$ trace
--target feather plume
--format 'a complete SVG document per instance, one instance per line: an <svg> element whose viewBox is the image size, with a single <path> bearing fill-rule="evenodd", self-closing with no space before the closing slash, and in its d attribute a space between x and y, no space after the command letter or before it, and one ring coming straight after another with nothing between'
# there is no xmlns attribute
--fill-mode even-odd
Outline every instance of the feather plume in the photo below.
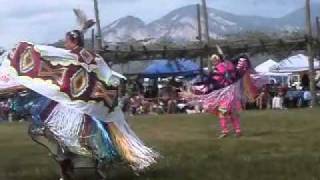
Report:
<svg viewBox="0 0 320 180"><path fill-rule="evenodd" d="M224 55L224 53L220 46L218 45L216 45L216 46L218 53L218 54L223 55Z"/></svg>
<svg viewBox="0 0 320 180"><path fill-rule="evenodd" d="M89 29L95 24L95 21L92 19L88 19L85 13L80 9L73 9L74 12L77 18L77 21L79 25L79 29L84 33Z"/></svg>

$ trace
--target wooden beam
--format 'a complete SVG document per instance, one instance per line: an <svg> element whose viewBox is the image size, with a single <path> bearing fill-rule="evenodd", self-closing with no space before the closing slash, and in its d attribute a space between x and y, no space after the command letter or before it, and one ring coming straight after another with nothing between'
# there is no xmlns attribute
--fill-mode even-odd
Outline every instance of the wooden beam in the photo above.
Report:
<svg viewBox="0 0 320 180"><path fill-rule="evenodd" d="M317 15L316 20L316 25L317 33L316 44L315 48L316 50L317 48L316 53L319 58L320 54L320 19Z"/></svg>
<svg viewBox="0 0 320 180"><path fill-rule="evenodd" d="M99 13L99 9L98 0L94 0L94 8L96 20L97 35L96 40L97 38L97 50L102 50L103 45L102 34L100 20Z"/></svg>
<svg viewBox="0 0 320 180"><path fill-rule="evenodd" d="M311 105L313 108L316 104L316 100L315 83L315 79L314 60L314 55L312 43L312 32L311 13L311 9L310 0L306 0L305 3L306 22L306 35L308 38L307 49L309 57L309 69L310 91L312 96Z"/></svg>
<svg viewBox="0 0 320 180"><path fill-rule="evenodd" d="M210 39L209 28L208 12L206 0L202 0L202 8L203 12L204 24L204 29L205 35L204 39L207 44L209 44Z"/></svg>
<svg viewBox="0 0 320 180"><path fill-rule="evenodd" d="M197 38L199 41L200 46L204 45L203 44L202 37L202 30L201 15L201 5L199 4L197 4L197 14L198 30L198 38ZM200 73L202 80L204 77L204 68L203 55L199 55L200 67Z"/></svg>
<svg viewBox="0 0 320 180"><path fill-rule="evenodd" d="M210 42L209 24L208 15L208 10L206 0L202 0L203 13L204 23L204 29L205 35L204 39L206 44L209 44ZM208 68L209 72L212 72L212 63L210 59L210 54L208 54L207 59Z"/></svg>
<svg viewBox="0 0 320 180"><path fill-rule="evenodd" d="M134 47L131 45L130 46L130 51L133 52L135 51Z"/></svg>
<svg viewBox="0 0 320 180"><path fill-rule="evenodd" d="M162 58L165 59L167 58L167 46L165 46L163 47Z"/></svg>
<svg viewBox="0 0 320 180"><path fill-rule="evenodd" d="M199 40L199 42L202 42L202 30L201 15L201 8L200 4L197 4L197 19L198 29L198 33L197 40Z"/></svg>
<svg viewBox="0 0 320 180"><path fill-rule="evenodd" d="M207 57L211 53L217 53L217 49L214 47L209 47L208 45L204 45L200 46L198 45L191 48L181 47L173 48L163 47L160 49L152 49L145 46L140 47L142 48L134 47L134 53L130 49L121 49L120 46L115 47L114 50L108 49L100 53L104 58L115 61L121 59L121 62L133 60L147 60L158 59L163 58L174 59L182 55L187 58L195 59L201 57ZM284 39L280 40L278 39L267 41L263 41L264 50L260 42L247 41L237 42L227 42L221 43L221 48L228 51L228 55L232 56L249 51L255 53L270 51L288 51L289 48L290 51L297 50L301 50L305 49L306 43L306 39L302 38L298 39ZM279 43L281 41L285 44L280 47ZM120 63L119 61L115 63Z"/></svg>
<svg viewBox="0 0 320 180"><path fill-rule="evenodd" d="M91 46L92 50L95 50L95 29L92 29L91 34Z"/></svg>
<svg viewBox="0 0 320 180"><path fill-rule="evenodd" d="M320 19L317 15L316 20L316 24L317 36L317 40L320 41Z"/></svg>
<svg viewBox="0 0 320 180"><path fill-rule="evenodd" d="M261 48L262 50L266 50L266 43L263 41L265 40L259 39L259 44L260 42Z"/></svg>

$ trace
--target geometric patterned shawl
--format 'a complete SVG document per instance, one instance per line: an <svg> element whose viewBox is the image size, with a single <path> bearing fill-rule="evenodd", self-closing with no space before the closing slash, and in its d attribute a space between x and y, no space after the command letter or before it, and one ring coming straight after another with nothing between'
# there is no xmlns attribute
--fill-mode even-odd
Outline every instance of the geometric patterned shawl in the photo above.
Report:
<svg viewBox="0 0 320 180"><path fill-rule="evenodd" d="M105 125L109 130L112 141L121 157L129 163L134 170L141 170L155 163L160 154L145 145L129 126L121 109L121 104L118 104L118 88L120 80L124 77L112 71L100 56L91 53L84 49L79 48L69 51L48 46L42 46L36 45L26 42L21 42L12 52L0 57L0 83L1 87L7 88L11 85L21 85L58 103L50 113L50 115L44 120L49 126L51 122L55 123L49 128L61 140L67 140L73 137L78 140L80 132L87 132L86 126L82 126L84 115L89 115L92 120L89 124L93 125L100 121L107 123L100 124L102 129ZM108 140L107 133L100 136ZM64 141L66 146L69 141ZM70 141L73 143L78 141ZM79 153L78 151L73 153Z"/></svg>
<svg viewBox="0 0 320 180"><path fill-rule="evenodd" d="M2 62L2 69L5 69L6 73L9 72L10 76L15 82L28 88L59 103L78 110L85 114L92 116L102 121L108 121L108 116L117 105L118 95L117 87L119 84L121 76L117 76L108 66L101 57L90 52L84 49L77 49L72 52L62 49L46 46L35 45L27 42L22 42L17 45L16 49L9 53Z"/></svg>

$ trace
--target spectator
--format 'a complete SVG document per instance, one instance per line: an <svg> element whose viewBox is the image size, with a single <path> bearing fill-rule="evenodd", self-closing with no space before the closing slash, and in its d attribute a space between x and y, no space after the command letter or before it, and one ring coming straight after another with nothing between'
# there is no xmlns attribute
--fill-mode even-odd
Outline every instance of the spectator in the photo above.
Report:
<svg viewBox="0 0 320 180"><path fill-rule="evenodd" d="M283 97L281 92L279 92L278 95L273 98L272 103L272 109L277 109L281 110L284 109L283 106Z"/></svg>
<svg viewBox="0 0 320 180"><path fill-rule="evenodd" d="M3 120L1 121L5 121L9 120L10 106L10 99L6 100L4 100L0 102L0 121Z"/></svg>
<svg viewBox="0 0 320 180"><path fill-rule="evenodd" d="M130 102L131 110L132 115L136 115L138 112L140 105L140 100L139 96L134 96L130 98Z"/></svg>
<svg viewBox="0 0 320 180"><path fill-rule="evenodd" d="M177 105L177 101L175 99L171 99L171 97L168 101L167 113L169 114L173 114L177 112L177 107L176 109Z"/></svg>
<svg viewBox="0 0 320 180"><path fill-rule="evenodd" d="M303 88L309 88L309 84L310 82L308 74L303 74L301 81L301 84Z"/></svg>
<svg viewBox="0 0 320 180"><path fill-rule="evenodd" d="M4 102L0 102L0 121L4 121L6 119L5 116L4 110L3 105L4 107Z"/></svg>
<svg viewBox="0 0 320 180"><path fill-rule="evenodd" d="M269 94L269 91L268 93L267 87L264 87L261 91L259 95L256 100L256 105L261 111L264 107L268 107L268 102L269 96L268 98Z"/></svg>
<svg viewBox="0 0 320 180"><path fill-rule="evenodd" d="M311 103L312 97L311 92L306 88L304 89L303 98L303 105L307 107L311 107Z"/></svg>

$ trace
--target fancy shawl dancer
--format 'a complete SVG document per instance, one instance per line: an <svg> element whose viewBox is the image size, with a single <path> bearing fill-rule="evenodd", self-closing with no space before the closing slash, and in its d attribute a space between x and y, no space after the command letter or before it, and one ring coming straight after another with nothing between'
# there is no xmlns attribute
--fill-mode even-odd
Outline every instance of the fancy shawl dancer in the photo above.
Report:
<svg viewBox="0 0 320 180"><path fill-rule="evenodd" d="M246 102L253 102L257 94L257 89L263 85L265 81L258 76L253 76L249 59L241 58L234 65L229 61L223 60L222 55L213 55L211 58L213 66L213 73L209 77L210 82L202 86L202 94L199 94L199 87L192 87L191 92L183 92L181 95L194 101L190 102L200 102L206 111L218 116L219 118L221 129L221 134L218 138L225 138L229 133L228 124L231 123L237 137L241 136L240 117L239 114L243 109ZM196 90L197 94L194 93Z"/></svg>
<svg viewBox="0 0 320 180"><path fill-rule="evenodd" d="M33 139L48 148L60 165L62 172L62 179L72 179L74 169L78 167L95 167L101 178L105 178L104 167L118 161L125 162L137 173L149 167L156 162L159 154L147 146L139 139L126 122L122 109L122 103L119 99L119 85L125 77L111 70L104 60L98 55L90 52L84 48L83 32L95 23L91 21L84 20L85 16L79 9L75 11L83 25L81 30L74 30L66 33L65 45L67 50L46 46L38 45L27 42L20 42L14 50L1 56L0 76L6 78L1 78L1 88L22 87L32 91L23 99L29 99L28 103L22 106L31 113L33 121L29 133Z"/></svg>

